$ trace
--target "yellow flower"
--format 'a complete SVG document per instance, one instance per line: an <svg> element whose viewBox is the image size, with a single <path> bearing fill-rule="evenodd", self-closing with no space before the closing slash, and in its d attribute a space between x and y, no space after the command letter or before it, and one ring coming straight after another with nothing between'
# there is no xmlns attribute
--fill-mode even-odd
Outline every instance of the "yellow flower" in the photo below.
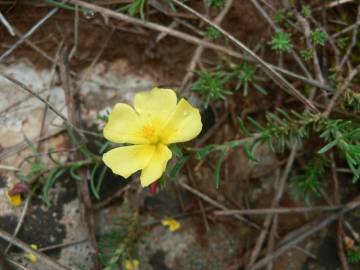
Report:
<svg viewBox="0 0 360 270"><path fill-rule="evenodd" d="M117 103L109 116L108 122L104 128L104 134L105 138L112 142L119 143L134 144L129 146L124 146L113 149L103 155L103 161L114 173L127 178L138 170L142 170L140 178L142 187L146 187L160 178L165 170L167 163L172 158L172 153L167 146L170 144L188 141L196 137L200 132L202 128L201 118L199 110L190 105L185 99L181 99L177 104L177 98L175 92L170 89L153 88L150 92L141 92L135 95L134 102L134 109L129 105L122 103Z"/></svg>
<svg viewBox="0 0 360 270"><path fill-rule="evenodd" d="M33 263L36 263L37 262L37 258L34 254L30 253L27 253L24 255L25 257L26 258ZM29 245L35 250L37 250L37 245L33 244Z"/></svg>
<svg viewBox="0 0 360 270"><path fill-rule="evenodd" d="M16 207L21 205L22 201L21 194L19 193L12 195L9 194L9 191L6 191L6 196L8 200L8 201L11 205Z"/></svg>
<svg viewBox="0 0 360 270"><path fill-rule="evenodd" d="M125 260L125 262L124 266L125 270L134 270L139 269L140 262L138 260L134 259L132 260Z"/></svg>
<svg viewBox="0 0 360 270"><path fill-rule="evenodd" d="M173 232L177 230L181 227L181 224L176 220L172 218L166 218L161 221L161 222L163 226L167 226L171 232Z"/></svg>

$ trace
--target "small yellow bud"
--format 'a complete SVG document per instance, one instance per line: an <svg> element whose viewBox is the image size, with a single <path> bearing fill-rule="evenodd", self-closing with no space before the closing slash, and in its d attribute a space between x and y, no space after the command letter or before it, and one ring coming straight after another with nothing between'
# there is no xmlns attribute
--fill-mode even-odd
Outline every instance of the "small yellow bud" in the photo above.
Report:
<svg viewBox="0 0 360 270"><path fill-rule="evenodd" d="M139 261L139 260L134 259L132 260L125 260L124 266L125 270L135 270L139 269L140 262Z"/></svg>
<svg viewBox="0 0 360 270"><path fill-rule="evenodd" d="M9 192L9 191L6 192L6 196L8 200L8 201L11 205L16 207L21 205L22 201L21 194L17 193L19 194L10 195Z"/></svg>
<svg viewBox="0 0 360 270"><path fill-rule="evenodd" d="M36 263L37 262L37 258L34 254L30 253L27 253L24 255L25 257L26 258L33 263ZM29 245L35 250L37 250L37 245L33 244Z"/></svg>
<svg viewBox="0 0 360 270"><path fill-rule="evenodd" d="M163 226L167 226L171 232L173 232L177 230L181 227L181 224L176 220L172 218L166 218L161 221L161 222Z"/></svg>

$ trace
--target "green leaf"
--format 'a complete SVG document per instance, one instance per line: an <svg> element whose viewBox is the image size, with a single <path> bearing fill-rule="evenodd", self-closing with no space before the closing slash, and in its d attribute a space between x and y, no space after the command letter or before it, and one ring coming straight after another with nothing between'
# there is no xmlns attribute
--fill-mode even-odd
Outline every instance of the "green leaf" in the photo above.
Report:
<svg viewBox="0 0 360 270"><path fill-rule="evenodd" d="M245 126L244 123L240 117L238 117L237 118L236 117L237 123L242 133L246 136L250 136L251 133L249 131Z"/></svg>
<svg viewBox="0 0 360 270"><path fill-rule="evenodd" d="M196 159L201 160L202 160L217 146L213 144L209 144L211 145L208 145L200 149L196 152Z"/></svg>
<svg viewBox="0 0 360 270"><path fill-rule="evenodd" d="M34 154L38 153L37 152L37 148L36 147L31 141L24 133L23 136L24 134L24 139L26 143L32 152Z"/></svg>
<svg viewBox="0 0 360 270"><path fill-rule="evenodd" d="M171 178L174 178L178 173L187 161L189 158L188 156L184 156L180 158L171 169L169 174Z"/></svg>
<svg viewBox="0 0 360 270"><path fill-rule="evenodd" d="M249 116L247 118L254 126L260 130L261 130L265 129L260 125L260 123L253 118Z"/></svg>
<svg viewBox="0 0 360 270"><path fill-rule="evenodd" d="M170 144L170 149L175 156L180 158L181 156L182 158L183 154L181 148L177 145L179 144L172 144L171 146Z"/></svg>
<svg viewBox="0 0 360 270"><path fill-rule="evenodd" d="M319 28L318 28L313 31L311 31L311 40L314 45L317 45L324 46L327 40L327 35L324 31Z"/></svg>
<svg viewBox="0 0 360 270"><path fill-rule="evenodd" d="M307 18L309 18L311 15L312 11L310 6L308 5L302 5L301 10L302 15Z"/></svg>
<svg viewBox="0 0 360 270"><path fill-rule="evenodd" d="M54 154L52 150L49 150L48 155L48 156L52 162L53 162L57 165L61 167L62 165L63 167L63 164L55 159L53 156L53 154Z"/></svg>
<svg viewBox="0 0 360 270"><path fill-rule="evenodd" d="M96 191L99 196L97 197L100 197L100 191L105 175L108 169L108 167L107 166L103 166L103 167L100 173L97 183L96 187Z"/></svg>
<svg viewBox="0 0 360 270"><path fill-rule="evenodd" d="M80 164L76 164L70 167L70 176L77 181L81 181L82 180L81 176L76 173L76 169L77 171L81 166Z"/></svg>
<svg viewBox="0 0 360 270"><path fill-rule="evenodd" d="M103 154L107 149L109 147L110 143L109 141L106 141L101 147L99 151L99 154Z"/></svg>
<svg viewBox="0 0 360 270"><path fill-rule="evenodd" d="M252 150L252 146L254 145L249 146L251 145L247 144L243 146L245 147L243 148L245 153L249 160L251 160L255 162L258 162L258 160L254 155Z"/></svg>
<svg viewBox="0 0 360 270"><path fill-rule="evenodd" d="M46 183L44 185L42 190L43 192L43 199L45 203L49 206L51 206L48 195L49 195L49 191L53 186L57 179L63 175L66 171L66 169L64 168L57 169L59 168L57 168L52 171L47 179Z"/></svg>
<svg viewBox="0 0 360 270"><path fill-rule="evenodd" d="M90 188L93 194L96 198L96 199L100 200L100 197L96 188L95 181L96 181L95 179L95 175L97 170L100 165L101 164L96 164L92 170L90 176Z"/></svg>
<svg viewBox="0 0 360 270"><path fill-rule="evenodd" d="M240 144L239 140L230 140L232 141L228 141L224 144L227 146L231 148L234 148L239 146Z"/></svg>
<svg viewBox="0 0 360 270"><path fill-rule="evenodd" d="M318 151L318 154L322 154L326 152L332 148L333 147L337 145L338 141L336 140L335 140L331 142L326 145Z"/></svg>
<svg viewBox="0 0 360 270"><path fill-rule="evenodd" d="M293 46L291 39L291 34L280 31L276 32L272 39L269 43L272 49L279 53L281 53L290 52Z"/></svg>
<svg viewBox="0 0 360 270"><path fill-rule="evenodd" d="M220 186L221 176L221 168L224 161L227 155L227 151L222 151L220 156L216 163L215 167L214 178L215 182L215 186L218 190Z"/></svg>

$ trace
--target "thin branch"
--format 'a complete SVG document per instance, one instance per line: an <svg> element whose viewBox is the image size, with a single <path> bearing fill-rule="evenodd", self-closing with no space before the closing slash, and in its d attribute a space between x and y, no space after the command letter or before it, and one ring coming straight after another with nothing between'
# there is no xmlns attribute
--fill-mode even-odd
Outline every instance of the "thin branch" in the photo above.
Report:
<svg viewBox="0 0 360 270"><path fill-rule="evenodd" d="M204 209L205 209L203 202L200 198L196 197L198 198L196 198L199 205L200 210L203 221L205 226L206 232L210 232L210 226L208 221L208 217L207 217ZM188 179L192 185L196 188L194 177L192 173L192 169L190 168L189 164L186 164L186 171L188 178Z"/></svg>
<svg viewBox="0 0 360 270"><path fill-rule="evenodd" d="M23 223L26 213L28 209L29 203L31 198L31 194L28 194L23 207L19 220L13 234L13 237L16 237ZM12 245L11 241L6 248L4 252L4 254L7 254L10 249Z"/></svg>
<svg viewBox="0 0 360 270"><path fill-rule="evenodd" d="M335 94L330 101L323 114L325 116L323 117L328 117L335 106L337 101L344 92L348 87L353 79L358 73L360 70L360 65L357 66L357 67L353 69Z"/></svg>
<svg viewBox="0 0 360 270"><path fill-rule="evenodd" d="M167 29L167 31L161 31L168 34L179 38L191 43L204 46L206 48L218 51L235 58L241 59L245 59L241 53L236 52L230 48L225 47L196 37L179 31L174 30L168 27L166 27L159 25L153 24ZM322 89L330 92L334 92L332 88L327 85L322 84L316 80L310 79L303 76L282 68L276 66L268 63L273 69L292 78L300 80L308 84ZM43 50L35 44L29 40L25 40L25 43L39 53L39 54L52 63L56 63L58 67L59 64ZM105 15L110 16L108 13L110 12L114 18L117 18L117 13L110 10L104 9L108 11ZM15 27L14 29L16 34L21 37L22 35ZM70 75L77 76L72 70ZM251 61L255 61L252 59L246 58L246 60ZM95 6L96 11L98 11L97 6ZM144 23L140 19L139 22ZM145 24L141 26L147 27ZM147 28L153 29L151 26ZM154 30L160 31L162 30L155 29ZM151 22L150 25L153 25Z"/></svg>
<svg viewBox="0 0 360 270"><path fill-rule="evenodd" d="M359 24L358 26L357 24L353 31L352 35L352 39L350 44L347 49L347 50L340 63L339 70L341 70L344 64L345 64L349 57L353 48L355 47L358 41L357 37L359 28ZM356 21L360 21L360 5L359 5L357 10L357 14Z"/></svg>
<svg viewBox="0 0 360 270"><path fill-rule="evenodd" d="M232 215L236 214L243 215L254 215L275 214L289 214L300 213L313 212L332 211L339 210L343 207L341 206L316 206L312 207L307 207L279 208L275 208L255 209L251 209L231 210L227 210L215 211L214 214L219 215Z"/></svg>
<svg viewBox="0 0 360 270"><path fill-rule="evenodd" d="M337 222L336 232L337 240L338 253L342 267L343 270L349 270L349 266L347 260L345 252L344 243L343 239L344 239L343 223L343 219L341 216ZM333 200L335 204L339 204L341 201L339 189L339 183L336 168L336 164L333 151L330 153L331 165L332 184L333 194Z"/></svg>
<svg viewBox="0 0 360 270"><path fill-rule="evenodd" d="M322 83L320 84L325 84L325 80L321 70L319 58L317 52L310 39L311 33L310 25L307 19L303 16L295 9L296 18L302 27L302 28L306 41L307 48L313 52L313 64L316 76L316 78Z"/></svg>
<svg viewBox="0 0 360 270"><path fill-rule="evenodd" d="M11 76L8 75L2 72L0 72L0 75L18 86L23 90L24 90L29 93L48 106L49 108L50 109L63 120L68 123L71 124L67 118L51 104L43 98L37 93L21 82Z"/></svg>
<svg viewBox="0 0 360 270"><path fill-rule="evenodd" d="M249 270L255 270L260 269L265 266L270 262L273 261L281 255L288 251L297 244L301 242L312 235L316 233L325 227L329 225L345 214L359 207L360 205L360 195L350 202L346 204L344 208L322 220L312 227L305 230L301 234L297 234L291 239L284 244L272 253L266 256L253 265Z"/></svg>
<svg viewBox="0 0 360 270"><path fill-rule="evenodd" d="M271 206L272 207L276 207L278 204L282 196L285 189L285 185L287 180L296 156L297 151L297 147L295 145L292 149L284 170L280 179L279 182L277 191L272 201ZM251 267L255 262L260 252L262 246L265 240L266 236L268 232L268 229L271 224L271 221L274 215L270 214L266 216L263 227L265 228L261 231L261 232L255 245L248 264L248 267Z"/></svg>
<svg viewBox="0 0 360 270"><path fill-rule="evenodd" d="M185 76L184 77L180 87L183 91L183 94L186 94L186 86L193 76L195 68L197 63L201 57L204 50L204 46L203 45L199 45L195 51L193 55L192 59L187 69L188 70ZM215 25L220 25L222 21L231 8L233 1L234 0L228 0L222 10L214 20Z"/></svg>
<svg viewBox="0 0 360 270"><path fill-rule="evenodd" d="M211 48L226 53L230 55L234 55L234 51L226 49L226 48L207 41L202 40L193 36L181 32L161 25L150 22L146 22L136 18L128 16L124 14L118 13L112 10L101 7L79 0L69 0L70 3L77 4L82 7L90 9L111 17L135 24L158 31L162 31L168 34L185 40L192 43L198 44L202 44L206 47ZM297 90L278 73L277 73L273 67L264 61L231 35L192 9L177 0L172 0L176 3L197 16L212 26L216 28L228 38L254 58L254 60L260 63L271 78L288 93L296 97L313 111L318 112L317 108Z"/></svg>
<svg viewBox="0 0 360 270"><path fill-rule="evenodd" d="M355 23L345 28L340 31L335 33L336 34L331 35L331 38L335 39L336 38L343 34L344 34L354 29L355 28L357 28L360 24L360 20L357 20Z"/></svg>
<svg viewBox="0 0 360 270"><path fill-rule="evenodd" d="M275 69L262 59L246 46L232 35L226 31L222 28L218 26L202 15L193 9L178 0L173 0L176 4L180 6L186 10L192 13L210 25L215 28L230 40L249 56L255 60L259 65L263 67L264 71L272 80L289 94L296 98L309 108L312 112L318 112L318 110L312 102L305 97L292 85L278 73Z"/></svg>
<svg viewBox="0 0 360 270"><path fill-rule="evenodd" d="M59 9L58 8L54 8L40 20L24 34L21 38L17 40L13 46L12 46L7 50L0 56L0 62L1 62L7 57L18 47L29 37L37 30L38 30L40 26L41 26L49 19L54 15L56 14Z"/></svg>
<svg viewBox="0 0 360 270"><path fill-rule="evenodd" d="M12 27L8 21L6 19L0 11L0 21L5 27L12 36L15 36L15 33Z"/></svg>
<svg viewBox="0 0 360 270"><path fill-rule="evenodd" d="M193 194L197 196L203 200L216 207L223 210L228 210L228 208L214 200L208 196L195 189L191 187L185 183L181 182L179 182L179 185ZM255 223L254 223L239 215L234 214L233 217L258 230L262 229L261 228L261 227Z"/></svg>
<svg viewBox="0 0 360 270"><path fill-rule="evenodd" d="M92 204L89 192L87 177L87 171L79 170L79 174L81 178L81 181L77 181L77 186L79 202L79 206L83 224L88 234L91 250L92 260L94 264L94 270L100 270L100 264L98 256L98 249L95 232L95 225L94 218L92 210ZM76 127L80 126L80 117L76 109L78 107L75 100L75 93L73 85L71 80L70 73L70 69L68 55L65 49L62 54L63 60L60 64L60 78L65 91L65 96L67 105L67 109L70 122ZM75 161L84 158L80 152L76 152L72 157ZM77 142L71 141L75 148Z"/></svg>
<svg viewBox="0 0 360 270"><path fill-rule="evenodd" d="M320 11L320 10L333 8L344 4L353 2L355 0L335 0L329 3L327 3L314 9L314 11Z"/></svg>
<svg viewBox="0 0 360 270"><path fill-rule="evenodd" d="M251 0L252 3L255 7L265 19L268 23L273 29L274 31L278 31L283 29L279 28L273 20L261 5L256 1L258 0ZM303 70L304 73L310 80L312 77L306 66L303 62L301 58L296 52L292 47L290 52L294 59L302 70Z"/></svg>
<svg viewBox="0 0 360 270"><path fill-rule="evenodd" d="M4 239L6 241L28 253L30 253L37 257L39 260L43 262L52 269L57 270L71 270L71 268L62 265L58 263L46 255L34 249L26 243L15 237L14 237L5 231L1 229L0 230L0 238Z"/></svg>
<svg viewBox="0 0 360 270"><path fill-rule="evenodd" d="M37 93L34 91L29 87L24 84L11 76L8 75L0 71L0 75L2 76L13 83L17 85L23 90L29 93L48 106L48 108L52 111L58 116L68 125L72 128L80 135L82 140L86 140L85 139L81 132L77 130L77 128L58 110L51 104Z"/></svg>

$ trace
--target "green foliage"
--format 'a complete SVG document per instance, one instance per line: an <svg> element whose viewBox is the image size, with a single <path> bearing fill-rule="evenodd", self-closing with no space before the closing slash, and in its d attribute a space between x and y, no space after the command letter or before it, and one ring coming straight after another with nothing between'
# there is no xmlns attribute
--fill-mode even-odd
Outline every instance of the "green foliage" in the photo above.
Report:
<svg viewBox="0 0 360 270"><path fill-rule="evenodd" d="M360 111L360 93L355 92L350 90L347 90L345 94L345 106L349 109L357 113L359 113Z"/></svg>
<svg viewBox="0 0 360 270"><path fill-rule="evenodd" d="M348 45L350 40L349 37L344 37L337 39L337 44L340 49L345 49Z"/></svg>
<svg viewBox="0 0 360 270"><path fill-rule="evenodd" d="M311 35L310 35L312 43L315 45L317 45L324 46L327 40L327 36L325 32L319 28L318 28L313 31L311 31Z"/></svg>
<svg viewBox="0 0 360 270"><path fill-rule="evenodd" d="M170 7L172 11L176 12L176 7L172 0L164 0L165 3Z"/></svg>
<svg viewBox="0 0 360 270"><path fill-rule="evenodd" d="M54 186L54 184L66 171L66 169L64 168L54 168L47 178L42 190L43 194L43 200L49 207L51 204L48 196L49 194L50 188Z"/></svg>
<svg viewBox="0 0 360 270"><path fill-rule="evenodd" d="M300 196L305 198L305 201L308 201L310 195L321 196L320 189L325 185L321 178L323 177L326 171L325 169L328 167L330 162L323 156L318 156L309 162L304 169L302 174L294 177L292 179L298 191Z"/></svg>
<svg viewBox="0 0 360 270"><path fill-rule="evenodd" d="M269 43L272 49L279 53L283 53L288 52L292 49L293 46L291 40L291 35L290 33L286 33L282 31L278 31Z"/></svg>
<svg viewBox="0 0 360 270"><path fill-rule="evenodd" d="M302 57L305 61L311 60L313 58L314 52L313 50L309 49L304 49L306 50L301 50L300 53Z"/></svg>
<svg viewBox="0 0 360 270"><path fill-rule="evenodd" d="M218 190L219 189L221 180L221 168L224 161L228 154L228 151L224 150L220 152L220 155L216 163L215 167L214 178L215 186Z"/></svg>
<svg viewBox="0 0 360 270"><path fill-rule="evenodd" d="M340 119L336 120L329 119L324 122L322 128L322 132L320 136L327 144L317 152L321 154L326 152L332 148L336 146L339 148L345 157L346 160L349 167L354 174L353 181L356 181L360 176L360 143L359 145L360 137L360 129L358 126L354 125L352 121L348 121Z"/></svg>
<svg viewBox="0 0 360 270"><path fill-rule="evenodd" d="M205 108L207 108L210 102L216 100L223 99L221 100L226 100L226 97L232 94L232 92L226 89L226 83L230 80L226 73L221 70L218 70L214 72L201 71L196 73L198 77L197 81L192 85L191 90L198 92L204 96L205 96Z"/></svg>
<svg viewBox="0 0 360 270"><path fill-rule="evenodd" d="M302 15L306 18L309 18L311 15L312 11L310 6L308 5L302 5L301 10Z"/></svg>
<svg viewBox="0 0 360 270"><path fill-rule="evenodd" d="M230 78L238 80L234 90L238 91L242 86L243 90L243 95L246 97L248 93L248 89L250 84L259 92L265 95L267 94L266 90L261 87L260 82L264 80L262 77L255 75L256 69L248 63L249 62L244 61L230 72Z"/></svg>
<svg viewBox="0 0 360 270"><path fill-rule="evenodd" d="M208 39L215 40L219 38L220 38L221 34L221 32L217 29L215 27L209 26L208 28L207 26L206 33L205 31L204 36L208 38Z"/></svg>
<svg viewBox="0 0 360 270"><path fill-rule="evenodd" d="M182 168L188 160L189 158L189 156L182 156L184 157L180 157L175 164L171 169L169 175L172 178L174 178Z"/></svg>
<svg viewBox="0 0 360 270"><path fill-rule="evenodd" d="M214 144L210 144L202 148L197 150L196 154L196 158L199 160L201 160L205 159L206 156L216 148L216 145Z"/></svg>
<svg viewBox="0 0 360 270"><path fill-rule="evenodd" d="M173 144L169 146L169 147L173 154L177 157L182 157L183 155L181 147L177 144Z"/></svg>
<svg viewBox="0 0 360 270"><path fill-rule="evenodd" d="M215 187L218 188L220 187L221 177L221 169L222 165L231 149L238 147L247 143L248 141L246 140L234 140L230 141L227 141L223 144L210 144L202 148L198 149L194 149L196 158L199 160L203 160L211 153L216 153L219 155L214 155L217 159L215 167L214 178ZM253 141L250 137L249 141Z"/></svg>
<svg viewBox="0 0 360 270"><path fill-rule="evenodd" d="M272 113L267 113L266 118L266 125L262 126L258 121L250 117L247 118L258 131L254 144L256 146L260 143L267 143L270 149L271 149L275 152L276 150L283 152L286 147L292 147L295 145L301 146L304 140L308 138L311 130L312 125L320 120L320 116L309 112L305 112L301 114L294 111L288 113L280 109L277 110L279 116ZM241 123L242 128L247 134L251 134L251 132L245 129L245 125ZM255 152L254 148L249 152ZM243 122L239 119L240 122Z"/></svg>
<svg viewBox="0 0 360 270"><path fill-rule="evenodd" d="M99 196L100 189L102 185L104 178L108 168L107 167L106 165L98 163L93 168L90 174L90 187L93 194L96 198L96 199L100 200L100 194ZM99 169L100 166L101 168L100 173L98 173Z"/></svg>
<svg viewBox="0 0 360 270"><path fill-rule="evenodd" d="M98 192L99 192L107 167L101 164L101 157L90 152L88 148L79 142L77 135L71 127L67 126L68 134L73 145L77 145L78 149L86 158L82 160L71 162L60 160L54 156L55 151L51 149L45 154L37 152L37 149L29 139L25 137L25 140L34 154L24 159L22 163L27 162L30 166L29 171L25 174L20 174L16 176L23 181L31 184L38 179L42 184L42 200L49 206L51 206L49 194L55 184L63 175L67 174L76 181L83 180L77 172L82 167L92 164L96 164L95 168L102 166L102 172L97 176L95 184L95 173L91 173L90 184L91 189L93 192L95 197L99 198ZM101 143L97 140L94 140L95 143L100 144L101 148L100 151L105 151L108 146L108 143ZM44 158L47 158L54 163L49 167ZM102 138L102 134L98 136Z"/></svg>
<svg viewBox="0 0 360 270"><path fill-rule="evenodd" d="M286 16L286 13L284 9L280 9L276 10L276 12L273 18L276 23L280 23L285 20Z"/></svg>
<svg viewBox="0 0 360 270"><path fill-rule="evenodd" d="M26 176L26 178L31 179L31 178L36 176L40 174L40 173L46 169L46 165L45 164L42 160L37 158L33 162L32 160L28 160L28 164L30 165L30 169Z"/></svg>
<svg viewBox="0 0 360 270"><path fill-rule="evenodd" d="M279 116L272 113L266 114L267 125L263 126L257 121L250 117L248 119L259 132L256 134L252 133L245 128L244 123L240 120L240 126L244 133L250 136L256 137L251 146L248 145L246 151L250 159L257 159L252 155L259 143L267 143L270 149L274 151L278 150L281 152L287 147L292 148L294 145L301 146L304 140L308 138L311 131L317 132L326 144L317 152L322 155L336 146L345 157L349 167L352 171L354 176L353 180L356 181L360 176L360 128L351 121L340 119L323 119L321 115L304 112L300 114L294 111L288 113L278 108Z"/></svg>
<svg viewBox="0 0 360 270"><path fill-rule="evenodd" d="M173 154L178 158L173 166L170 170L169 175L170 178L174 178L186 163L188 161L189 157L189 156L184 155L181 148L176 144L174 144L170 146L170 148ZM164 182L166 182L165 180Z"/></svg>
<svg viewBox="0 0 360 270"><path fill-rule="evenodd" d="M139 240L140 234L138 217L128 208L126 200L124 203L125 207L124 211L124 215L114 220L116 228L100 237L99 245L100 255L99 254L100 261L105 270L115 270L120 269L120 266L124 266L125 260L128 260L138 258L138 249L137 245Z"/></svg>
<svg viewBox="0 0 360 270"><path fill-rule="evenodd" d="M346 252L346 256L349 263L352 264L359 263L360 261L360 249L359 247L355 247L355 248L347 250Z"/></svg>
<svg viewBox="0 0 360 270"><path fill-rule="evenodd" d="M223 7L225 3L224 0L206 0L206 5L210 7L221 8Z"/></svg>
<svg viewBox="0 0 360 270"><path fill-rule="evenodd" d="M139 14L142 20L145 20L146 14L146 9L148 4L148 0L133 0L133 2L127 5L120 8L119 11L126 11L129 15L134 17L135 16Z"/></svg>

